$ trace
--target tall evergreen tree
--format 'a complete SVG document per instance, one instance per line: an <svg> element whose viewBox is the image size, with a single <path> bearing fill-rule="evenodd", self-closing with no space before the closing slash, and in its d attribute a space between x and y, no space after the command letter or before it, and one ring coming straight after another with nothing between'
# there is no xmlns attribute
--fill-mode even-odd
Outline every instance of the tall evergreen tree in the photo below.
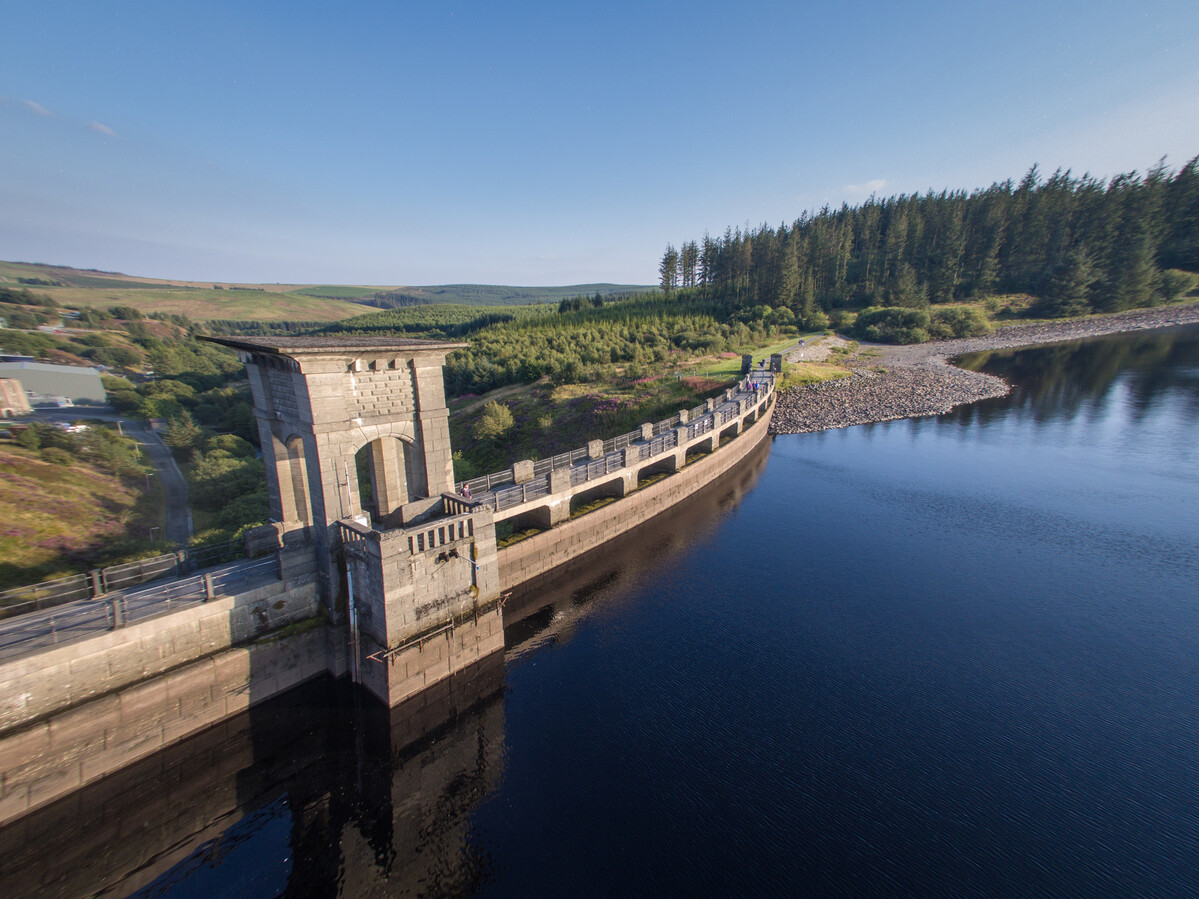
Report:
<svg viewBox="0 0 1199 899"><path fill-rule="evenodd" d="M1085 246L1075 246L1048 276L1040 301L1035 308L1037 314L1052 317L1061 317L1082 315L1091 311L1090 298L1091 287L1100 274Z"/></svg>
<svg viewBox="0 0 1199 899"><path fill-rule="evenodd" d="M1165 215L1165 233L1163 237L1161 252L1161 264L1163 268L1175 268L1199 272L1199 156L1195 156L1179 170L1166 188L1163 204Z"/></svg>
<svg viewBox="0 0 1199 899"><path fill-rule="evenodd" d="M671 295L678 285L678 276L679 254L672 244L668 244L662 258L659 268L660 278L660 286L664 293Z"/></svg>

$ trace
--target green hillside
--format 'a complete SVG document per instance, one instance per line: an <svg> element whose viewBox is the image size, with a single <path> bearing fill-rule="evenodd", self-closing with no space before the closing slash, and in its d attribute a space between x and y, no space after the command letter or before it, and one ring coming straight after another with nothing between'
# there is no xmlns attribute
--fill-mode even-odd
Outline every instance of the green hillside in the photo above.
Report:
<svg viewBox="0 0 1199 899"><path fill-rule="evenodd" d="M431 303L445 303L478 306L505 306L558 303L563 299L584 295L590 297L598 293L606 297L633 294L656 290L656 286L634 285L623 285L608 283L593 283L553 287L511 286L471 284L457 284L434 286L407 286L392 288L390 292L408 296Z"/></svg>
<svg viewBox="0 0 1199 899"><path fill-rule="evenodd" d="M552 287L521 287L467 284L432 286L322 285L220 283L144 278L125 274L34 263L0 262L0 285L28 288L70 308L130 306L144 313L184 314L194 320L334 322L362 314L364 306L383 308L429 304L452 304L474 306L503 306L558 303L561 299L599 293L607 297L637 292L652 288L603 283Z"/></svg>

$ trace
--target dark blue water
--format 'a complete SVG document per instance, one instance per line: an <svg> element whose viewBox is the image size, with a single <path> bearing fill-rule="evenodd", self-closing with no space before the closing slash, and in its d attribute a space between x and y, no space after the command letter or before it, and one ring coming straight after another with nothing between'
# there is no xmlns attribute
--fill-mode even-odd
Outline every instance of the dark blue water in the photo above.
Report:
<svg viewBox="0 0 1199 899"><path fill-rule="evenodd" d="M88 875L114 893L153 895L709 895L1197 895L1199 884L1199 330L1106 339L972 360L1018 384L1012 395L940 417L780 438L748 470L555 586L543 588L510 615L507 661L412 744L409 723L391 718L372 730L345 708L337 686L311 687L253 721L229 822L147 838L140 878L116 870Z"/></svg>
<svg viewBox="0 0 1199 899"><path fill-rule="evenodd" d="M1199 894L1199 479L1199 359L1193 333L1162 351L1163 338L1116 339L1088 349L1036 351L993 361L993 368L1026 383L1012 397L957 415L776 439L761 481L720 528L688 553L648 573L618 609L592 617L570 643L509 666L505 779L474 815L472 837L495 861L494 894L535 894L577 883L587 892L805 891L892 894Z"/></svg>

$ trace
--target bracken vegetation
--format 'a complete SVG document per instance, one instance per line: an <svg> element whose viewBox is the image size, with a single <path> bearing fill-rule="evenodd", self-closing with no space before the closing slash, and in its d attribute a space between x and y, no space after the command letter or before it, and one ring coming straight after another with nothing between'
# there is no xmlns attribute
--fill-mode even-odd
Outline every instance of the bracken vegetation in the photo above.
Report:
<svg viewBox="0 0 1199 899"><path fill-rule="evenodd" d="M162 524L157 499L144 493L146 467L140 460L135 442L100 424L92 423L86 430L74 433L42 423L7 430L0 442L0 590L116 562L145 551L152 526Z"/></svg>

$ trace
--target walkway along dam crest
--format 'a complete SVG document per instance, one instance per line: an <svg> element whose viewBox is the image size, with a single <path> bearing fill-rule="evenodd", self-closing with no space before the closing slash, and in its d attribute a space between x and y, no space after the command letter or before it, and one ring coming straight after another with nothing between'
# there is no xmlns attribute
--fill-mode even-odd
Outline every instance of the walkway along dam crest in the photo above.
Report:
<svg viewBox="0 0 1199 899"><path fill-rule="evenodd" d="M516 461L508 470L455 484L442 370L446 355L466 344L440 341L298 337L274 339L208 338L238 351L247 368L266 470L273 522L247 534L248 566L256 566L253 587L226 596L212 585L239 581L211 579L189 603L166 608L128 623L110 614L111 626L0 658L0 825L321 674L348 675L388 707L436 695L452 676L504 651L503 600L512 589L561 566L659 514L736 466L767 436L774 400L774 373L752 373L719 397L638 430L549 459ZM504 549L497 548L497 528L539 532ZM571 512L603 496L617 500L573 519ZM83 602L116 607L126 599L101 596Z"/></svg>

